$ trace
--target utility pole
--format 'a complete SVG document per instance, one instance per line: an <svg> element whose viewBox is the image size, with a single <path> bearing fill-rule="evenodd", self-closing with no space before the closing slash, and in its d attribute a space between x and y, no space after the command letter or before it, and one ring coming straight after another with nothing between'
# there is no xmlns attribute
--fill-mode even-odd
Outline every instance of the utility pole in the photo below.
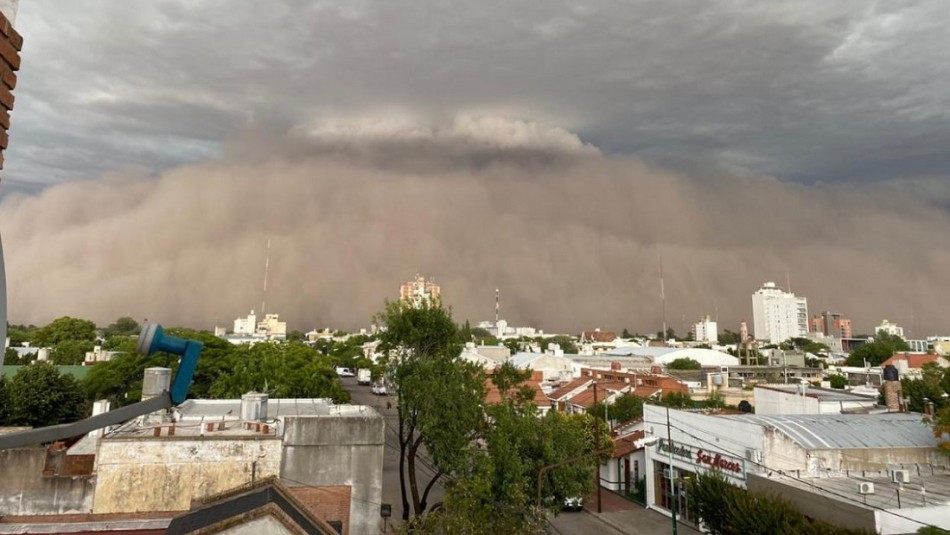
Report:
<svg viewBox="0 0 950 535"><path fill-rule="evenodd" d="M672 524L672 534L677 535L677 501L676 484L674 476L673 457L673 443L671 437L670 414L668 406L666 409L669 461L669 478L670 482L672 503L671 502Z"/></svg>
<svg viewBox="0 0 950 535"><path fill-rule="evenodd" d="M600 463L597 459L594 476L597 494L597 512L602 514L602 499L600 479ZM595 445L595 450L600 450L599 425L595 425L594 433ZM595 378L593 382L593 392L594 396L593 399L594 407L596 407L597 401L597 382ZM597 419L595 415L595 424Z"/></svg>

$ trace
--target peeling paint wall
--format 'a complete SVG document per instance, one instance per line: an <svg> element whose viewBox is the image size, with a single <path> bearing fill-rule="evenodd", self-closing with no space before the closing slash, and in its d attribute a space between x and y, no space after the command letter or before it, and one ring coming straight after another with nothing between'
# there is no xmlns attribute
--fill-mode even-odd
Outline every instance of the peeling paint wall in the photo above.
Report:
<svg viewBox="0 0 950 535"><path fill-rule="evenodd" d="M86 513L91 512L94 488L94 478L87 476L68 477L43 475L47 456L47 448L39 447L0 450L0 516Z"/></svg>
<svg viewBox="0 0 950 535"><path fill-rule="evenodd" d="M382 500L382 484L385 426L383 418L370 408L363 416L306 416L284 418L284 459L280 474L288 486L302 485L325 486L349 485L352 490L350 504L349 534L378 533L382 525L378 507Z"/></svg>
<svg viewBox="0 0 950 535"><path fill-rule="evenodd" d="M163 437L158 439L124 438L102 439L99 444L97 458L97 482L93 506L93 513L139 512L144 511L182 511L190 508L192 500L223 492L256 479L280 474L281 442L278 438L239 437L235 438L197 437Z"/></svg>

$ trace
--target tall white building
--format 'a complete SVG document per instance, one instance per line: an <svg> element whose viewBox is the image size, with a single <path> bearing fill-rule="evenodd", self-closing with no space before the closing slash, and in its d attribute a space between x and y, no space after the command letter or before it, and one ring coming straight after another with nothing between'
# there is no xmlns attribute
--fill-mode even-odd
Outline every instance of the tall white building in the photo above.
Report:
<svg viewBox="0 0 950 535"><path fill-rule="evenodd" d="M718 343L718 339L717 322L711 321L710 316L707 315L693 326L694 340L702 342L714 343Z"/></svg>
<svg viewBox="0 0 950 535"><path fill-rule="evenodd" d="M904 332L903 328L894 323L890 323L887 319L884 319L880 325L875 328L875 334L882 332L892 336L904 337Z"/></svg>
<svg viewBox="0 0 950 535"><path fill-rule="evenodd" d="M796 297L794 293L787 292L776 286L774 282L767 282L752 295L754 330L755 338L777 344L794 337L805 337L808 332L808 322L807 299L803 297Z"/></svg>

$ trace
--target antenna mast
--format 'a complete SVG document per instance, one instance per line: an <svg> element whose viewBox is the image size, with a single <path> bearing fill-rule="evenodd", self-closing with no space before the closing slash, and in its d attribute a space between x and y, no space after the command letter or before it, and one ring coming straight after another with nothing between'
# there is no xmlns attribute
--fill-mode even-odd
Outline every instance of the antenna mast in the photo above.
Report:
<svg viewBox="0 0 950 535"><path fill-rule="evenodd" d="M266 298L269 269L269 261L270 243L270 239L268 239L267 244L263 285L262 302L260 314L260 317L263 318L265 314Z"/></svg>
<svg viewBox="0 0 950 535"><path fill-rule="evenodd" d="M495 326L497 327L499 320L500 302L500 298L499 296L500 290L496 288L495 293L496 302L495 305Z"/></svg>

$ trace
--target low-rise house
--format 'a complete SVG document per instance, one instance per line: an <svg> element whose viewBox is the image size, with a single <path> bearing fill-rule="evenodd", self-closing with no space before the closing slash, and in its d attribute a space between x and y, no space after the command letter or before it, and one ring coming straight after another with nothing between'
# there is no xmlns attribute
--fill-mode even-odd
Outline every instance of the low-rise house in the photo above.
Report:
<svg viewBox="0 0 950 535"><path fill-rule="evenodd" d="M881 364L881 368L890 365L895 366L901 376L914 376L919 377L922 373L924 366L930 364L934 365L940 368L945 368L950 367L950 360L944 357L934 353L919 353L901 352L893 355Z"/></svg>

